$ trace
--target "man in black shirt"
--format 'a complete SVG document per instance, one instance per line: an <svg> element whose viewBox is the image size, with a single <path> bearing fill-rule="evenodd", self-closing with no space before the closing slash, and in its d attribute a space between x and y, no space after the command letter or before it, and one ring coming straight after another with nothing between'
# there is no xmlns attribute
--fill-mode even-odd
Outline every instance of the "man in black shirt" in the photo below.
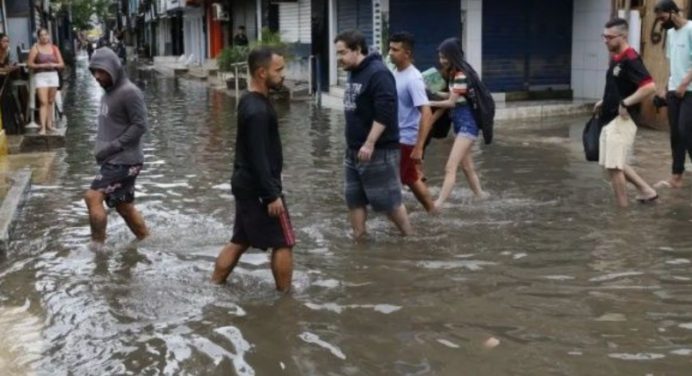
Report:
<svg viewBox="0 0 692 376"><path fill-rule="evenodd" d="M246 34L245 28L246 27L242 25L238 27L238 33L234 36L233 41L234 46L247 46L249 45L249 41Z"/></svg>
<svg viewBox="0 0 692 376"><path fill-rule="evenodd" d="M636 127L629 117L639 114L639 104L644 100L655 93L655 85L651 76L637 53L627 42L628 24L624 19L617 18L606 23L602 38L611 56L610 64L606 78L606 84L603 99L596 104L594 111L600 114L600 122L602 126L599 154L599 163L609 171L612 186L619 206L624 207L628 205L626 189L626 181L631 183L639 190L638 202L651 202L658 198L656 191L636 173L632 167L627 164L627 157L632 150L636 133Z"/></svg>
<svg viewBox="0 0 692 376"><path fill-rule="evenodd" d="M344 164L345 176L345 196L354 237L357 241L366 234L367 205L371 206L374 211L386 213L403 235L411 234L411 227L406 210L402 202L400 174L400 155L396 83L393 75L384 64L380 55L375 53L369 55L365 38L360 32L354 30L342 32L336 37L334 42L340 65L350 73L344 95L344 103L346 123L345 132L347 146Z"/></svg>
<svg viewBox="0 0 692 376"><path fill-rule="evenodd" d="M248 60L251 77L249 92L242 97L238 105L238 125L236 141L234 169L231 183L236 205L233 235L230 243L223 248L216 261L212 282L223 284L236 265L241 255L250 247L265 249L272 248L271 265L277 290L285 292L290 289L292 277L292 248L295 244L295 237L282 193L281 173L283 164L282 147L278 129L277 117L272 105L268 98L269 90L279 88L283 85L284 67L284 58L278 53L269 48L264 47L255 49L250 54Z"/></svg>

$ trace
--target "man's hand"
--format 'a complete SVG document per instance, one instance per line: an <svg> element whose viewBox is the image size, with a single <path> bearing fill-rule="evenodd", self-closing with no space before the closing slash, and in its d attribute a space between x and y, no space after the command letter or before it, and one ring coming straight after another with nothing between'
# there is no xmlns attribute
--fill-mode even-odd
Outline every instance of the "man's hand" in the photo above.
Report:
<svg viewBox="0 0 692 376"><path fill-rule="evenodd" d="M631 118L630 117L628 110L621 104L619 106L619 114L622 118L627 119Z"/></svg>
<svg viewBox="0 0 692 376"><path fill-rule="evenodd" d="M359 161L364 162L369 162L371 158L374 151L374 144L366 141L360 149L358 153L358 157Z"/></svg>
<svg viewBox="0 0 692 376"><path fill-rule="evenodd" d="M677 87L675 93L678 98L682 98L685 94L689 85L689 83L685 84L687 83L683 82Z"/></svg>
<svg viewBox="0 0 692 376"><path fill-rule="evenodd" d="M275 218L280 216L285 211L282 199L279 197L269 204L268 205L268 213L270 217L274 217Z"/></svg>
<svg viewBox="0 0 692 376"><path fill-rule="evenodd" d="M596 103L595 104L593 110L593 114L597 115L598 114L600 113L603 102L604 101L600 100Z"/></svg>
<svg viewBox="0 0 692 376"><path fill-rule="evenodd" d="M415 146L412 151L410 157L413 161L417 163L421 163L422 161L423 152L423 148L418 146Z"/></svg>

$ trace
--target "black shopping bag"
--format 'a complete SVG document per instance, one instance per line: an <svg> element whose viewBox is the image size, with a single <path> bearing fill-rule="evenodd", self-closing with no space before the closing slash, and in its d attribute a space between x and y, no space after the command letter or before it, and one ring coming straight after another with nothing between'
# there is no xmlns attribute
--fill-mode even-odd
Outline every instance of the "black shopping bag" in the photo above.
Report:
<svg viewBox="0 0 692 376"><path fill-rule="evenodd" d="M601 130L601 125L599 120L597 116L592 116L590 120L586 124L584 128L582 137L585 156L587 161L599 161L599 142Z"/></svg>

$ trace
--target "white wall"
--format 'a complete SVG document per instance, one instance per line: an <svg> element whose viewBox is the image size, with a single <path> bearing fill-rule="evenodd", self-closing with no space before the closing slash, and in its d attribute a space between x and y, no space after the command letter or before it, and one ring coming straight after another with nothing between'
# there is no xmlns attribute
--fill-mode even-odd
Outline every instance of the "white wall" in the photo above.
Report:
<svg viewBox="0 0 692 376"><path fill-rule="evenodd" d="M610 17L611 5L610 0L574 0L574 6L572 52L572 73L571 84L574 94L574 98L587 99L601 99L605 84L605 76L608 66L609 57L606 47L600 38L605 24Z"/></svg>
<svg viewBox="0 0 692 376"><path fill-rule="evenodd" d="M461 0L461 6L463 18L462 43L466 56L467 61L475 68L478 74L482 77L482 36L483 0Z"/></svg>

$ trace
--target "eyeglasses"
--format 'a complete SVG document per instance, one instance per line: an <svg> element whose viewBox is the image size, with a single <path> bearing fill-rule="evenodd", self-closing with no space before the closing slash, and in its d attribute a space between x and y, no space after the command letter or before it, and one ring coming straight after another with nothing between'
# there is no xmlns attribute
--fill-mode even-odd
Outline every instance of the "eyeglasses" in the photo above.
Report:
<svg viewBox="0 0 692 376"><path fill-rule="evenodd" d="M604 41L610 41L618 37L624 36L622 34L612 35L602 34L601 36Z"/></svg>

